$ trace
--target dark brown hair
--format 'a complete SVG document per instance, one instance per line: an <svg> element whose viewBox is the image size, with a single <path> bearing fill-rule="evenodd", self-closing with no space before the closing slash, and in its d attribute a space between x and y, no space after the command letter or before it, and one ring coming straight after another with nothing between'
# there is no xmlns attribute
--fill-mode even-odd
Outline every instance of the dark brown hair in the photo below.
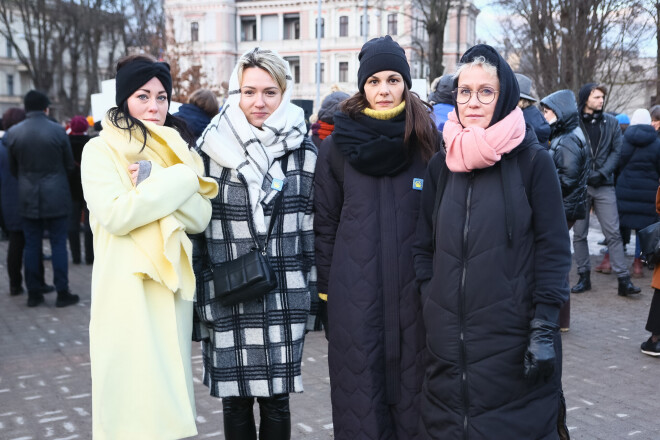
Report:
<svg viewBox="0 0 660 440"><path fill-rule="evenodd" d="M146 145L148 133L146 126L138 119L130 115L126 99L116 107L111 108L108 112L109 119L114 126L121 129L129 130L129 134L134 127L138 129L142 135L143 139L142 151ZM177 130L181 136L191 149L195 144L195 137L187 127L186 123L181 119L173 116L168 112L163 126L171 127ZM118 60L116 69L117 71L127 64L139 60L153 62L158 62L155 57L149 54L137 54L125 56Z"/></svg>
<svg viewBox="0 0 660 440"><path fill-rule="evenodd" d="M24 120L26 116L26 112L22 109L17 107L13 107L6 110L2 116L2 127L5 131L14 125Z"/></svg>
<svg viewBox="0 0 660 440"><path fill-rule="evenodd" d="M211 118L213 118L219 111L219 104L217 99L215 95L211 90L204 88L199 89L192 93L189 99L189 104L195 105Z"/></svg>
<svg viewBox="0 0 660 440"><path fill-rule="evenodd" d="M402 97L406 104L405 115L405 127L404 144L406 147L408 155L412 156L414 152L418 151L424 161L428 162L438 149L438 132L435 124L431 118L432 107L427 103L421 100L417 94L409 90L405 83ZM358 92L341 104L341 111L345 113L353 119L357 119L362 113L364 109L370 106L365 96L362 93Z"/></svg>

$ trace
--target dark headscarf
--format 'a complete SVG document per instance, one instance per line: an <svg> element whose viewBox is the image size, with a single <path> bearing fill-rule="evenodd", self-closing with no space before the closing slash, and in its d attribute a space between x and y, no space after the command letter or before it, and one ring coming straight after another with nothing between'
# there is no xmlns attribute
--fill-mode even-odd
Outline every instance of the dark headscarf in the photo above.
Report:
<svg viewBox="0 0 660 440"><path fill-rule="evenodd" d="M509 65L493 47L483 44L479 44L474 46L464 53L460 60L460 64L468 64L478 57L483 56L489 64L495 65L497 71L497 75L500 83L496 106L490 126L502 120L517 107L520 94L518 83L514 73ZM456 78L453 85L455 90L458 85L458 78ZM458 116L458 109L455 100L453 101L457 116Z"/></svg>
<svg viewBox="0 0 660 440"><path fill-rule="evenodd" d="M116 105L119 106L137 90L146 83L155 77L161 82L167 94L168 103L171 102L172 86L172 81L169 64L162 62L154 62L143 59L137 59L123 65L117 72L116 79L116 95L115 97Z"/></svg>

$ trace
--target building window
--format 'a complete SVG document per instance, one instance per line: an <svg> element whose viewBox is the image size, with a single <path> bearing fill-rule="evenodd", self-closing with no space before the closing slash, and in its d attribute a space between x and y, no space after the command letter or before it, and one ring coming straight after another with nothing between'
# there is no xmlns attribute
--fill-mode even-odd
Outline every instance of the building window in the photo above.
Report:
<svg viewBox="0 0 660 440"><path fill-rule="evenodd" d="M398 22L397 18L397 14L388 14L388 34L392 36L397 35L397 22Z"/></svg>
<svg viewBox="0 0 660 440"><path fill-rule="evenodd" d="M7 95L10 96L14 96L14 75L10 74L7 74Z"/></svg>
<svg viewBox="0 0 660 440"><path fill-rule="evenodd" d="M321 38L325 38L325 30L324 32L325 26L325 22L324 18L321 18L320 21L321 30L321 34L320 36ZM317 17L315 24L315 38L319 38L318 32L318 28L319 20Z"/></svg>
<svg viewBox="0 0 660 440"><path fill-rule="evenodd" d="M338 77L339 82L348 82L348 62L339 62L339 79Z"/></svg>
<svg viewBox="0 0 660 440"><path fill-rule="evenodd" d="M191 32L191 42L195 42L199 41L199 26L198 22L191 22L191 28L190 26Z"/></svg>
<svg viewBox="0 0 660 440"><path fill-rule="evenodd" d="M364 15L360 15L359 17L360 23L360 36L364 36L365 35L364 24ZM366 35L368 35L369 31L370 19L368 15L367 16L366 31Z"/></svg>
<svg viewBox="0 0 660 440"><path fill-rule="evenodd" d="M284 39L287 40L296 39L294 40L300 39L300 21L299 14L295 13L296 14L284 14Z"/></svg>
<svg viewBox="0 0 660 440"><path fill-rule="evenodd" d="M241 41L256 41L257 37L256 17L252 16L245 16L241 18Z"/></svg>
<svg viewBox="0 0 660 440"><path fill-rule="evenodd" d="M261 41L276 41L280 40L279 31L279 17L276 15L262 15L261 20Z"/></svg>
<svg viewBox="0 0 660 440"><path fill-rule="evenodd" d="M284 57L284 58L289 64L290 68L293 78L293 82L297 84L300 83L300 61L299 57L295 56L297 57Z"/></svg>
<svg viewBox="0 0 660 440"><path fill-rule="evenodd" d="M342 37L347 37L348 35L348 30L349 20L348 16L340 16L339 19L339 36Z"/></svg>
<svg viewBox="0 0 660 440"><path fill-rule="evenodd" d="M317 69L319 65L318 63L315 63L315 75L317 78L317 83L324 83L324 71L325 67L324 63L320 63L320 78L316 69Z"/></svg>

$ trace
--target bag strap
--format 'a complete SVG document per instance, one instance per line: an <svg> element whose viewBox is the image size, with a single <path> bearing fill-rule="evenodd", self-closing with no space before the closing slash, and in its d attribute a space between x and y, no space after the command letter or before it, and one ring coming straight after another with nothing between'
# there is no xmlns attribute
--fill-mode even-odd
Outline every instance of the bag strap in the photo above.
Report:
<svg viewBox="0 0 660 440"><path fill-rule="evenodd" d="M432 241L434 250L435 248L436 239L437 223L437 218L439 209L443 194L448 178L449 171L447 166L445 162L443 162L441 167L436 189L436 194L432 216L433 232L433 241Z"/></svg>
<svg viewBox="0 0 660 440"><path fill-rule="evenodd" d="M283 196L282 192L285 191L283 187L276 197L276 198L271 216L267 233L264 243L264 248L263 246L262 252L266 252L267 245L272 231L274 226L275 220L278 214L281 207ZM281 168L283 173L286 179L287 166L289 157L288 154L281 163Z"/></svg>

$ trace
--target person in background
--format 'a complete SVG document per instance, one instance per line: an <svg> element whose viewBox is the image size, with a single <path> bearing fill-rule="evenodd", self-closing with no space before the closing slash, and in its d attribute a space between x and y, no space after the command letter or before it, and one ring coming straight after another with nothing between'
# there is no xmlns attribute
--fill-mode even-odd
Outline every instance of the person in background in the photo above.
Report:
<svg viewBox="0 0 660 440"><path fill-rule="evenodd" d="M187 130L185 122L168 114L172 90L172 81L169 65L143 53L122 58L117 62L115 104L105 115L102 132L86 144L82 154L81 178L94 238L95 262L92 271L90 333L90 350L92 389L92 430L94 439L178 439L197 435L191 360L191 340L195 278L191 261L192 245L187 234L202 232L211 218L211 199L217 195L218 187L211 179L203 177L203 163L192 148L195 139Z"/></svg>
<svg viewBox="0 0 660 440"><path fill-rule="evenodd" d="M542 146L517 105L520 96L516 78L507 62L491 46L480 44L469 49L462 57L455 76L455 109L450 115L443 132L446 154L442 151L431 160L425 178L413 257L420 290L426 336L426 368L421 398L421 417L428 439L555 439L566 433L565 406L561 390L561 340L558 323L559 309L569 296L567 278L571 264L570 240L556 168L548 151Z"/></svg>
<svg viewBox="0 0 660 440"><path fill-rule="evenodd" d="M587 140L579 124L579 115L574 93L569 90L561 90L551 94L544 98L540 102L543 113L551 128L550 143L550 152L553 158L561 186L564 210L569 231L577 219L584 219L586 212L587 190L587 180L590 171L591 153ZM561 331L568 331L570 327L570 297L560 310L559 322Z"/></svg>
<svg viewBox="0 0 660 440"><path fill-rule="evenodd" d="M660 105L653 105L649 111L651 115L652 120L651 124L658 133L660 134Z"/></svg>
<svg viewBox="0 0 660 440"><path fill-rule="evenodd" d="M54 284L57 290L56 307L64 307L76 304L80 298L69 291L67 240L68 220L71 208L71 195L68 180L68 174L74 167L70 143L63 127L48 118L50 99L43 93L32 89L24 97L26 119L6 132L3 140L8 149L11 172L18 178L19 194L19 212L21 216L25 240L24 263L24 272L28 295L27 307L34 307L44 302L43 294L42 249L44 231L48 231L51 247Z"/></svg>
<svg viewBox="0 0 660 440"><path fill-rule="evenodd" d="M624 113L620 113L615 116L619 124L622 133L625 134L626 129L627 129L630 124L630 118Z"/></svg>
<svg viewBox="0 0 660 440"><path fill-rule="evenodd" d="M317 149L307 136L303 109L290 102L294 86L288 62L273 51L257 47L241 55L231 75L229 96L221 112L214 118L197 143L197 149L203 158L208 175L219 184L221 195L212 200L212 221L194 245L194 258L197 277L195 340L201 340L204 369L203 381L212 396L222 398L222 413L225 438L229 440L256 440L257 432L253 409L256 397L260 412L259 439L288 440L291 436L290 393L303 392L301 367L305 332L314 320L310 312L317 301L313 224L313 186ZM257 247L265 251L278 281L277 287L262 297L230 306L210 305L216 297L209 275L215 265L233 260L250 252ZM270 221L275 215L272 231L268 236Z"/></svg>
<svg viewBox="0 0 660 440"><path fill-rule="evenodd" d="M413 439L424 438L419 431L419 400L423 376L424 330L421 318L421 305L412 262L412 246L425 170L428 162L439 146L439 137L428 106L411 91L411 72L404 50L389 36L369 40L360 50L357 82L359 91L342 104L340 112L335 114L335 130L321 145L315 180L315 244L320 297L328 303L328 353L334 438L338 440L369 439Z"/></svg>
<svg viewBox="0 0 660 440"><path fill-rule="evenodd" d="M210 89L202 88L192 93L187 103L180 106L178 112L172 115L185 121L188 128L196 138L199 138L211 120L219 111L219 104L216 96Z"/></svg>
<svg viewBox="0 0 660 440"><path fill-rule="evenodd" d="M543 147L547 147L551 130L547 122L535 104L538 100L531 95L532 83L531 78L519 73L515 74L520 90L520 97L518 105L523 111L524 118L526 123L532 126L539 142Z"/></svg>
<svg viewBox="0 0 660 440"><path fill-rule="evenodd" d="M94 257L93 248L93 240L92 233L89 222L89 212L83 194L81 179L80 162L81 164L83 148L90 139L86 132L89 128L89 124L86 118L82 116L74 116L71 120L69 125L70 131L69 136L69 140L71 144L74 162L74 171L69 174L69 182L72 198L72 208L69 220L69 246L72 257L73 264L81 264L80 224L82 220L83 224L85 255L85 260L86 264L93 264Z"/></svg>
<svg viewBox="0 0 660 440"><path fill-rule="evenodd" d="M450 112L454 110L452 94L454 80L452 75L444 75L436 79L432 85L432 92L428 98L429 102L433 107L434 120L439 131L443 131L442 130Z"/></svg>
<svg viewBox="0 0 660 440"><path fill-rule="evenodd" d="M641 352L650 356L656 357L660 357L660 264L656 264L654 268L651 286L654 288L654 292L650 307L645 329L652 334L647 340L641 344ZM656 199L655 203L656 213L660 216L660 185L656 193Z"/></svg>
<svg viewBox="0 0 660 440"><path fill-rule="evenodd" d="M660 176L660 139L651 124L652 120L648 110L644 109L637 109L633 114L628 128L624 134L622 151L617 171L616 195L620 224L622 228L638 231L658 221L655 205L655 196ZM632 277L642 277L644 272L640 255L641 249L639 239L636 239L636 244L632 272Z"/></svg>
<svg viewBox="0 0 660 440"><path fill-rule="evenodd" d="M311 139L318 148L321 145L322 141L332 133L334 129L334 116L342 102L349 98L348 94L342 91L334 91L324 99L317 115L318 119L311 125L312 135Z"/></svg>
<svg viewBox="0 0 660 440"><path fill-rule="evenodd" d="M605 96L608 88L596 83L587 83L578 92L578 107L583 125L592 150L592 167L588 181L588 196L586 218L575 221L573 238L574 254L579 280L571 289L571 293L580 293L591 289L590 273L591 263L588 242L590 212L592 207L606 239L609 253L605 255L600 265L595 268L596 271L603 271L610 267L617 274L618 296L626 296L640 293L641 289L633 284L627 267L619 225L619 218L614 184L615 174L621 153L622 143L622 135L617 119L603 111Z"/></svg>
<svg viewBox="0 0 660 440"><path fill-rule="evenodd" d="M6 262L11 296L19 295L24 292L22 285L23 279L22 270L25 241L19 207L18 180L11 174L7 149L0 138L0 194L2 206L2 215L8 231L9 239ZM6 131L25 119L25 111L20 108L9 108L2 116L2 128ZM53 292L56 288L51 285L45 285L43 261L40 255L39 262L39 286L38 290L41 294Z"/></svg>

